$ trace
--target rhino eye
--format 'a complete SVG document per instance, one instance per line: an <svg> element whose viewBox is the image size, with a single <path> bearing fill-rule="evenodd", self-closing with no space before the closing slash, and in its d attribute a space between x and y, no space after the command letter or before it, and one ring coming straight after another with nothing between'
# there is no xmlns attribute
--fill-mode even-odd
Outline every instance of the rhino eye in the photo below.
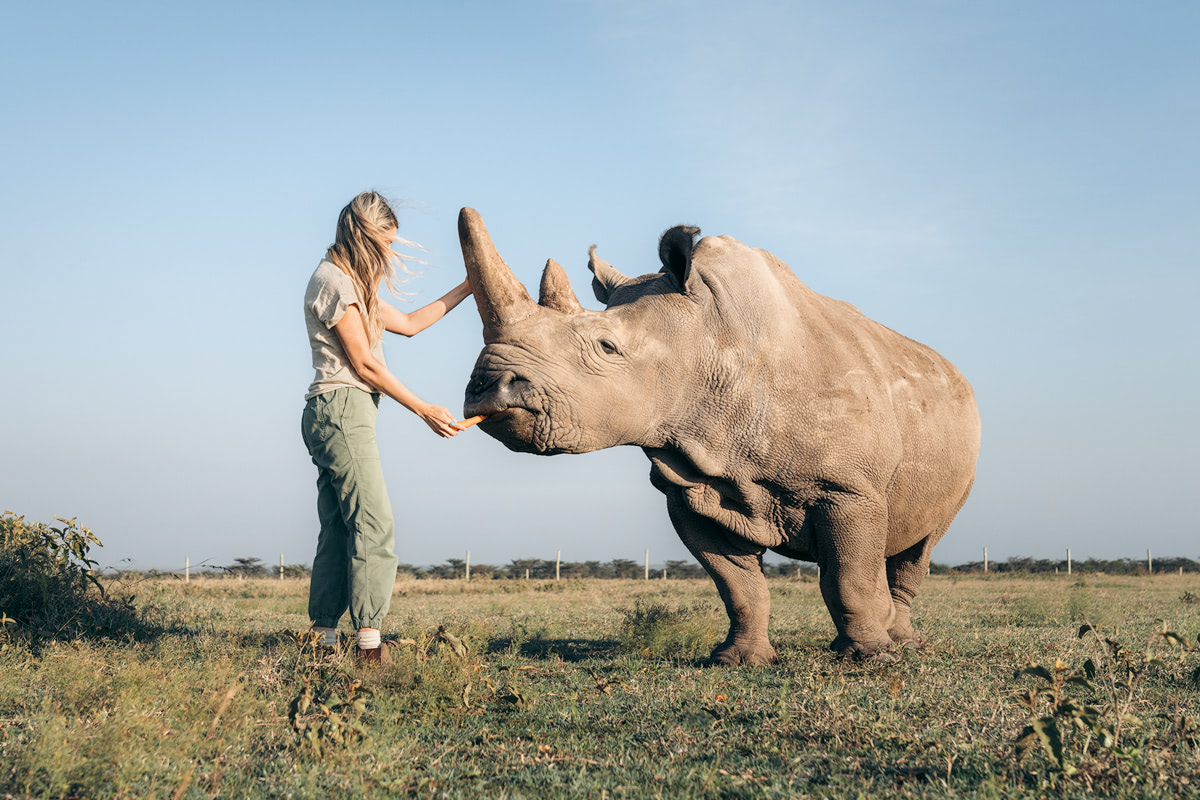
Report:
<svg viewBox="0 0 1200 800"><path fill-rule="evenodd" d="M620 352L619 348L609 340L605 339L599 339L599 346L605 354L612 355L618 355Z"/></svg>

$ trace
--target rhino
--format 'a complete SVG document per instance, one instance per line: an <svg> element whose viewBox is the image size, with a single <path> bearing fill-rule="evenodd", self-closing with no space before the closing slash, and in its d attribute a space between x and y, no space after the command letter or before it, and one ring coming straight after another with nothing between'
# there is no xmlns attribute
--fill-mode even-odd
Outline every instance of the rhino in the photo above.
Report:
<svg viewBox="0 0 1200 800"><path fill-rule="evenodd" d="M658 271L630 278L588 250L593 292L605 311L583 309L559 263L547 261L536 304L499 255L478 212L464 207L458 221L461 250L483 326L484 345L465 390L465 415L486 415L479 427L513 451L547 455L587 452L622 445L640 446L651 463L650 481L663 494L676 533L713 580L730 619L728 635L710 656L714 664L765 664L778 660L768 635L770 596L761 561L766 551L820 565L820 590L837 632L829 648L842 657L891 660L896 647L922 643L911 622L911 605L928 570L931 552L965 502L973 484L981 429L972 387L952 364L933 350L867 318L853 305L815 293L774 255L725 236L699 238L698 227L673 226L660 237Z"/></svg>

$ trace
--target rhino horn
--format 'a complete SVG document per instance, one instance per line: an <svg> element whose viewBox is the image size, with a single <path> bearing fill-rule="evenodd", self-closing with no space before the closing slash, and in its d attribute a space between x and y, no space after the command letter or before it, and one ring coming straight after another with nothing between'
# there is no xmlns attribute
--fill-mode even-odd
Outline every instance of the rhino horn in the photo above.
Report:
<svg viewBox="0 0 1200 800"><path fill-rule="evenodd" d="M458 223L460 242L467 274L483 324L483 337L486 344L496 340L504 327L524 319L536 312L538 307L498 253L478 212L470 208L462 208Z"/></svg>
<svg viewBox="0 0 1200 800"><path fill-rule="evenodd" d="M564 269L553 259L549 259L546 264L541 281L538 304L543 307L570 315L579 313L584 310L574 293Z"/></svg>
<svg viewBox="0 0 1200 800"><path fill-rule="evenodd" d="M589 249L589 269L593 274L592 289L599 302L607 304L612 291L627 282L629 278L596 255L596 245L592 245Z"/></svg>

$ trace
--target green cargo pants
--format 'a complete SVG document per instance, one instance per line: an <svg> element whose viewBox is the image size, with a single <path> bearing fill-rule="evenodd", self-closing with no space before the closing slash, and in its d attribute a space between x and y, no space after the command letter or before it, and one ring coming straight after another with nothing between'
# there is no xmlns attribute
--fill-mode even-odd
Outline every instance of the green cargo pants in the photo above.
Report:
<svg viewBox="0 0 1200 800"><path fill-rule="evenodd" d="M375 433L379 396L346 386L312 398L307 402L302 417L302 436L318 472L318 509L320 532L312 569L308 613L315 626L335 628L348 607L354 628L380 628L388 611L396 575L397 558L394 553L394 527L392 511L383 476Z"/></svg>

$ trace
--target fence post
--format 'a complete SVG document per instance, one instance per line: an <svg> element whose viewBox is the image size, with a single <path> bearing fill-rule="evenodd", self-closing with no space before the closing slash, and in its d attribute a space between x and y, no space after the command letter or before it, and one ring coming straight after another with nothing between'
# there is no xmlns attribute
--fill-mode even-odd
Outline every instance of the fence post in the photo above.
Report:
<svg viewBox="0 0 1200 800"><path fill-rule="evenodd" d="M470 553L469 548L466 552L465 565L465 580L469 582L470 578Z"/></svg>
<svg viewBox="0 0 1200 800"><path fill-rule="evenodd" d="M185 557L185 583L190 583L190 557Z"/></svg>
<svg viewBox="0 0 1200 800"><path fill-rule="evenodd" d="M557 583L560 579L561 553L561 548L557 552L556 557L555 576L555 580Z"/></svg>
<svg viewBox="0 0 1200 800"><path fill-rule="evenodd" d="M983 571L986 575L988 572L988 552L986 546L983 549Z"/></svg>

